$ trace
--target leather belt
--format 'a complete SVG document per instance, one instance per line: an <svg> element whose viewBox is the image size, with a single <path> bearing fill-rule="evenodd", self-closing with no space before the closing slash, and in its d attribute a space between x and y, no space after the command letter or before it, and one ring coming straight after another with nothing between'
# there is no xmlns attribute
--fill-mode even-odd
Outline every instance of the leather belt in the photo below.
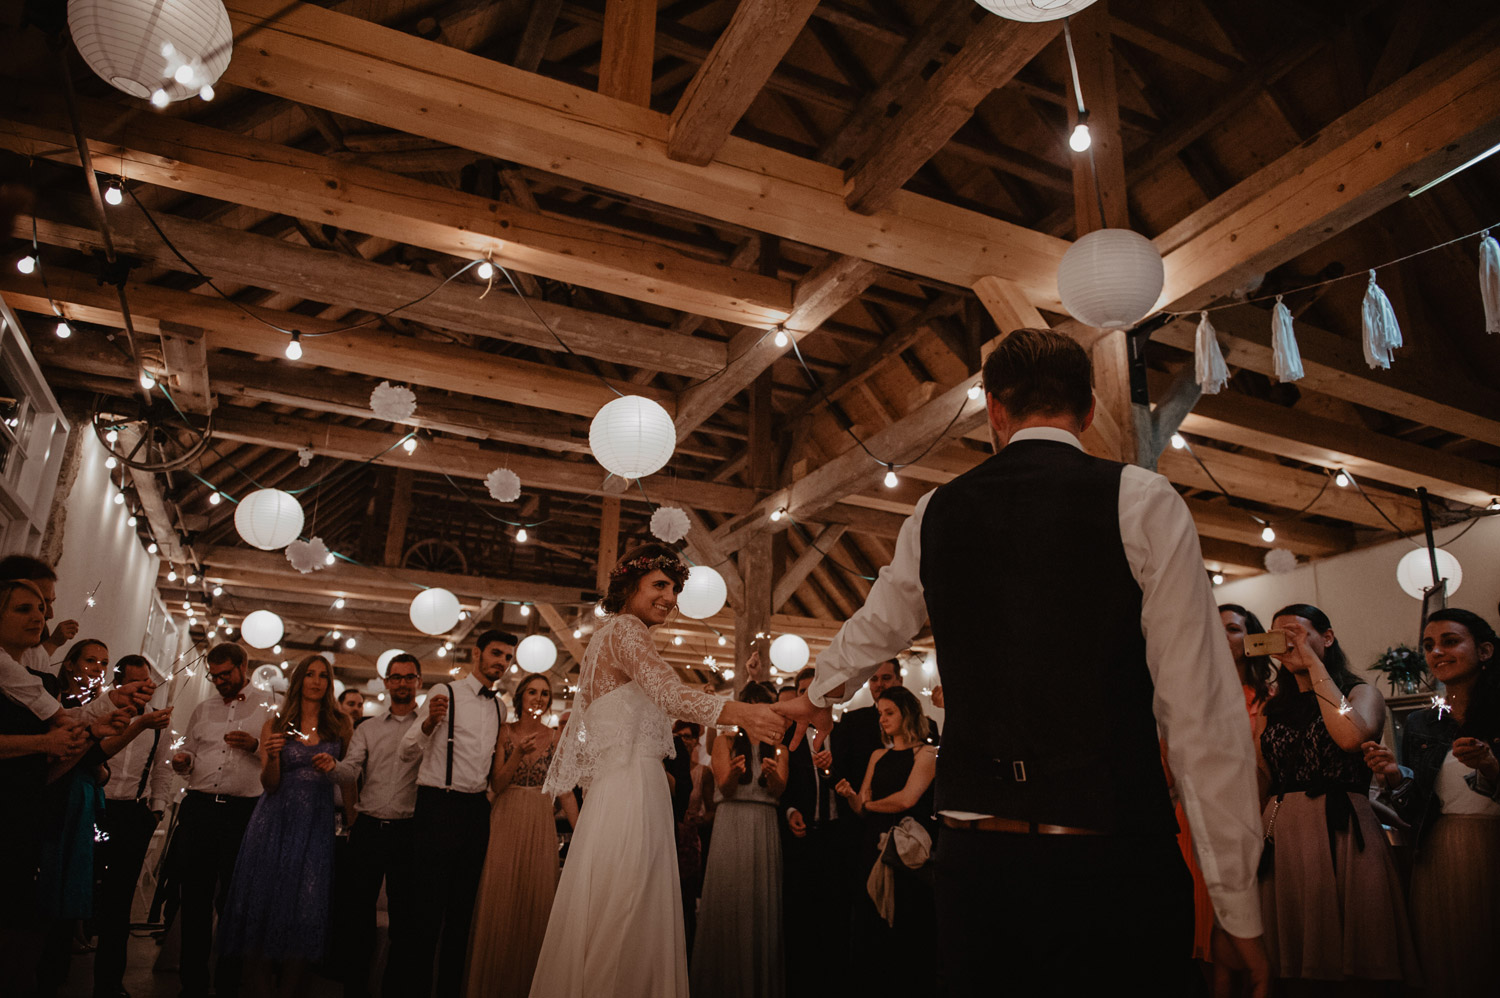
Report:
<svg viewBox="0 0 1500 998"><path fill-rule="evenodd" d="M1008 818L992 817L973 819L963 819L942 815L942 823L949 828L1018 834L1073 835L1099 836L1107 834L1096 830L1040 823Z"/></svg>

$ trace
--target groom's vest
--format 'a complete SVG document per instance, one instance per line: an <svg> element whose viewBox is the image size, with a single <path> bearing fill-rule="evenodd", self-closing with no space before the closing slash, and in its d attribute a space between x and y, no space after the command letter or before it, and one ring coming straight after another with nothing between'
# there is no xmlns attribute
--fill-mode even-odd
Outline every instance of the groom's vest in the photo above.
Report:
<svg viewBox="0 0 1500 998"><path fill-rule="evenodd" d="M1027 439L1010 445L978 467L936 490L922 519L920 572L945 694L946 714L936 778L936 807L1123 834L1172 833L1177 829L1161 761L1141 619L1142 593L1127 562L1117 517L1122 465L1090 456L1066 443Z"/></svg>

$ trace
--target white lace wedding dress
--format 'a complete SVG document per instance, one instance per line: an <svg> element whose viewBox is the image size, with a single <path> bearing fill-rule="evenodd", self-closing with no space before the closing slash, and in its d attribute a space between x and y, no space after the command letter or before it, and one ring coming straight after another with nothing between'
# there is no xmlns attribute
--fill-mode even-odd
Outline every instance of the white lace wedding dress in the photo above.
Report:
<svg viewBox="0 0 1500 998"><path fill-rule="evenodd" d="M560 796L582 786L587 794L557 890L530 993L531 998L631 998L688 998L688 980L673 816L662 759L672 754L671 718L714 724L724 703L718 697L688 689L656 651L646 626L638 617L620 613L599 627L586 650L574 707L544 784L544 793Z"/></svg>

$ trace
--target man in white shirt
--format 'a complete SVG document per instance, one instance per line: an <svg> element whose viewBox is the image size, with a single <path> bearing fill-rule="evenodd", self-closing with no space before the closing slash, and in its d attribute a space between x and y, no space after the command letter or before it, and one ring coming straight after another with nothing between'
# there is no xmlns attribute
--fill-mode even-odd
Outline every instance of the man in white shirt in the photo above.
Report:
<svg viewBox="0 0 1500 998"><path fill-rule="evenodd" d="M384 682L391 704L386 712L368 719L355 730L346 755L332 773L340 783L360 781L357 815L349 835L350 918L345 995L366 996L372 972L378 895L383 882L386 887L389 923L389 946L381 993L385 995L416 994L411 959L417 922L422 915L416 895L418 865L414 815L417 798L417 774L423 758L415 753L408 761L399 757L403 736L418 725L415 699L422 685L420 660L403 652L388 663Z"/></svg>
<svg viewBox="0 0 1500 998"><path fill-rule="evenodd" d="M1161 765L1158 738L1164 738L1217 918L1251 968L1259 996L1269 983L1255 874L1262 840L1252 752L1243 732L1243 699L1217 614L1190 512L1165 478L1140 468L1089 457L1078 442L1093 416L1090 360L1076 342L1049 329L1013 331L985 361L984 382L995 456L923 497L901 530L892 562L825 652L807 696L778 708L826 733L833 699L847 699L875 666L901 652L929 619L945 684L946 721L935 786L942 821L934 863L942 979L952 994L978 994L1004 981L1024 990L1080 995L1141 984L1159 995L1191 992L1192 884L1175 842L1176 824Z"/></svg>
<svg viewBox="0 0 1500 998"><path fill-rule="evenodd" d="M248 655L238 644L222 643L211 648L206 657L208 676L218 695L207 697L195 707L178 747L173 744L172 769L187 780L187 792L182 803L172 848L182 880L181 978L185 997L200 998L208 993L214 910L222 912L244 832L262 790L258 738L265 722L275 714L276 694L261 692L248 683ZM238 989L240 961L220 957L216 982L218 995L233 995Z"/></svg>
<svg viewBox="0 0 1500 998"><path fill-rule="evenodd" d="M420 929L413 952L417 990L410 993L427 994L431 986L431 968L437 956L437 998L456 998L464 975L473 909L488 843L489 827L488 787L503 721L503 707L493 687L513 661L518 639L504 632L489 629L478 638L474 661L465 677L433 688L417 720L402 736L400 759L409 762L420 759L415 814L416 839L430 860L424 863L419 885Z"/></svg>
<svg viewBox="0 0 1500 998"><path fill-rule="evenodd" d="M142 713L134 719L121 737L123 746L105 742L105 748L115 750L108 762L111 777L105 788L106 806L99 823L105 837L97 853L104 870L95 869L100 881L99 902L95 912L98 941L93 968L94 998L113 998L124 994L123 983L132 907L137 882L149 845L167 804L173 778L169 760L172 737L170 733L171 707ZM141 655L126 655L116 664L115 685L151 681L151 664Z"/></svg>

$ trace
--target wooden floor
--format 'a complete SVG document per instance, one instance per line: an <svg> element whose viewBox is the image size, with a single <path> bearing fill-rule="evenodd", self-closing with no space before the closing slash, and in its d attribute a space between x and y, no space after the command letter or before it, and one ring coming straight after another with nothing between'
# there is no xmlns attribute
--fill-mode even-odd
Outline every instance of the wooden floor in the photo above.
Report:
<svg viewBox="0 0 1500 998"><path fill-rule="evenodd" d="M176 998L181 990L180 978L175 968L176 958L162 960L163 969L155 969L162 951L155 937L138 933L130 939L127 971L124 980L124 989L134 998ZM67 982L59 993L59 998L92 998L92 952L74 954ZM316 974L309 974L303 998L334 998L344 992L341 984Z"/></svg>

